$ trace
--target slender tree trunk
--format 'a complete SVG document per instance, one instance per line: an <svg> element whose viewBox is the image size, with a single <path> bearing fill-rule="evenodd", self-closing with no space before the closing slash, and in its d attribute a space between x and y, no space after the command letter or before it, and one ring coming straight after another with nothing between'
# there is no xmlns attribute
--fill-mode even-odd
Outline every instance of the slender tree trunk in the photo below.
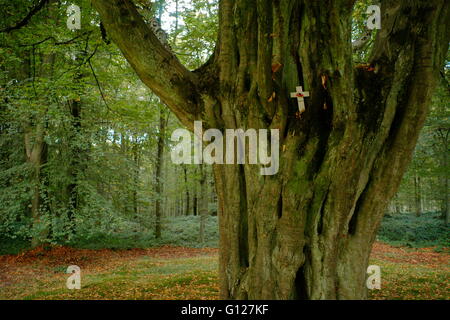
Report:
<svg viewBox="0 0 450 320"><path fill-rule="evenodd" d="M156 159L155 186L156 184L155 190L157 197L155 204L155 236L157 239L161 238L161 227L162 189L162 171L164 159L163 155L164 153L164 144L166 125L166 121L162 107L161 107L160 111L159 124L159 132L157 146L157 161Z"/></svg>
<svg viewBox="0 0 450 320"><path fill-rule="evenodd" d="M198 208L199 201L198 200L198 181L196 178L195 181L193 191L193 207L192 214L195 216L199 215L198 214L199 209ZM195 174L197 175L197 170L195 170Z"/></svg>
<svg viewBox="0 0 450 320"><path fill-rule="evenodd" d="M421 182L420 177L416 174L414 177L414 185L415 205L415 214L418 218L421 214L422 212L422 208L421 189Z"/></svg>
<svg viewBox="0 0 450 320"><path fill-rule="evenodd" d="M72 126L68 143L69 143L69 160L68 173L70 181L66 189L68 197L68 218L70 222L70 229L74 234L75 230L74 219L79 206L79 185L80 175L85 169L83 166L83 160L87 162L86 158L88 153L86 147L83 147L84 144L81 138L82 132L82 123L81 119L82 113L82 103L81 98L82 92L79 92L77 97L68 101ZM81 86L85 76L80 66L74 78L74 82ZM75 60L74 64L84 60L87 56L86 50L83 50L80 54L75 56Z"/></svg>
<svg viewBox="0 0 450 320"><path fill-rule="evenodd" d="M445 188L444 195L442 210L444 213L445 211L446 220L446 224L450 224L450 207L449 186L449 179L447 178L445 179L444 188Z"/></svg>
<svg viewBox="0 0 450 320"><path fill-rule="evenodd" d="M394 205L395 211L393 211L397 214L399 214L401 211L401 204L400 200L398 196L395 196L394 199Z"/></svg>
<svg viewBox="0 0 450 320"><path fill-rule="evenodd" d="M196 216L198 215L198 200L196 192L196 190L194 191L193 206L193 215Z"/></svg>
<svg viewBox="0 0 450 320"><path fill-rule="evenodd" d="M71 138L69 142L70 146L70 150L69 159L70 163L68 168L69 170L70 183L67 187L67 194L69 198L68 211L68 217L71 224L70 227L73 233L74 231L74 218L79 206L78 187L78 183L81 163L81 159L83 152L82 148L80 147L81 119L81 101L78 99L69 101L70 112L72 123L72 130L73 130Z"/></svg>
<svg viewBox="0 0 450 320"><path fill-rule="evenodd" d="M448 168L448 148L443 152L445 153L442 157L441 164L443 171L443 175L440 180L441 180L442 190L443 190L442 194L441 207L441 213L444 218L446 222L446 224L450 224L450 211L449 182L449 175L448 170L445 169Z"/></svg>
<svg viewBox="0 0 450 320"><path fill-rule="evenodd" d="M45 191L40 187L44 184L43 179L42 167L47 163L48 146L44 140L44 128L43 124L39 124L35 129L34 133L32 128L28 128L25 133L25 143L27 158L27 162L32 166L33 190L33 194L31 202L31 211L33 226L37 227L42 230L42 231L32 237L31 246L34 247L39 246L46 239L49 229L41 227L41 211L45 205L42 196Z"/></svg>
<svg viewBox="0 0 450 320"><path fill-rule="evenodd" d="M37 115L31 116L24 128L25 149L27 157L27 162L32 166L33 194L31 204L31 210L33 227L37 227L40 231L32 237L31 244L32 248L41 245L48 237L51 231L51 225L43 226L42 215L43 212L50 213L49 199L47 191L48 189L48 178L43 169L48 160L48 145L45 140L47 122L46 118L47 114L47 108L44 108L43 112ZM52 79L54 73L54 69L56 57L55 53L42 55L42 65L40 70L39 78ZM50 9L49 18L53 15L54 11ZM50 102L47 100L43 99L44 104ZM35 99L41 99L39 96ZM36 68L36 64L32 67Z"/></svg>
<svg viewBox="0 0 450 320"><path fill-rule="evenodd" d="M230 299L358 299L366 297L365 278L369 256L377 230L389 201L395 193L411 157L420 129L423 125L437 74L447 52L449 37L450 12L448 3L443 0L415 1L382 1L383 28L378 32L369 64L355 69L352 60L351 36L353 0L319 1L288 0L284 1L245 1L223 0L219 1L219 38L215 53L209 62L193 73L188 70L160 44L139 16L130 0L93 0L94 4L112 37L141 78L171 109L189 129L193 130L193 120L203 119L205 128L278 129L280 134L280 170L275 176L261 176L259 165L213 165L219 204L221 298ZM306 110L299 118L297 102L289 96L300 84L311 94L306 100Z"/></svg>
<svg viewBox="0 0 450 320"><path fill-rule="evenodd" d="M139 181L140 179L140 155L139 148L140 150L138 138L136 135L135 142L135 143L133 147L133 160L134 164L133 173L133 187L132 196L133 208L134 218L137 219L139 215L138 200Z"/></svg>
<svg viewBox="0 0 450 320"><path fill-rule="evenodd" d="M190 214L190 198L188 182L187 175L187 168L185 165L183 168L184 172L185 190L186 207L185 214L186 216Z"/></svg>
<svg viewBox="0 0 450 320"><path fill-rule="evenodd" d="M206 169L203 164L199 166L200 172L200 178L199 182L200 186L200 201L199 212L200 218L199 239L201 244L204 244L205 240L205 225L208 214L208 210L207 181L207 174Z"/></svg>

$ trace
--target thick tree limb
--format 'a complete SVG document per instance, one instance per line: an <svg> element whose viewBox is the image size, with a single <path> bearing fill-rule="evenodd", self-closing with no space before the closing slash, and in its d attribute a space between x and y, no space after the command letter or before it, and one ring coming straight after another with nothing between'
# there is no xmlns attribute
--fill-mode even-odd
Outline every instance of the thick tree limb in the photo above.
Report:
<svg viewBox="0 0 450 320"><path fill-rule="evenodd" d="M415 1L401 2L390 0L383 3L382 28L378 34L370 61L374 71L362 70L358 71L357 84L361 94L358 111L361 120L365 116L366 127L371 129L370 123L376 124L372 128L377 130L377 137L372 143L372 151L380 150L371 173L372 178L366 189L367 198L359 207L359 216L356 231L357 236L363 237L370 230L376 230L384 212L375 209L383 199L390 199L395 193L403 177L396 172L404 172L409 162L421 128L425 121L433 90L448 49L450 35L447 30L450 26L450 7L445 0ZM369 195L378 194L382 196L378 199ZM366 131L366 138L371 135L370 131ZM379 186L388 186L381 190Z"/></svg>
<svg viewBox="0 0 450 320"><path fill-rule="evenodd" d="M195 116L199 114L201 107L201 101L199 91L197 87L197 76L185 68L174 55L165 48L151 30L145 23L134 5L130 0L93 0L93 4L99 13L103 23L110 36L122 52L143 82L160 97L185 125L192 127Z"/></svg>
<svg viewBox="0 0 450 320"><path fill-rule="evenodd" d="M447 32L450 25L449 15L450 13L448 4L443 0L400 2L392 0L387 0L383 2L382 11L383 27L377 35L372 54L372 62L376 62L388 64L393 63L403 58L403 52L407 52L416 53L416 59L418 54L427 56L428 61L417 60L417 63L425 64L431 62L425 67L432 68L434 72L441 69L443 61L447 53L448 43L450 39L450 33ZM427 47L425 51L420 51L423 47ZM392 73L395 71L391 68Z"/></svg>
<svg viewBox="0 0 450 320"><path fill-rule="evenodd" d="M1 33L6 32L8 32L19 29L23 27L28 24L32 17L40 11L49 1L50 0L40 0L38 4L28 13L26 17L25 17L14 25L0 30Z"/></svg>

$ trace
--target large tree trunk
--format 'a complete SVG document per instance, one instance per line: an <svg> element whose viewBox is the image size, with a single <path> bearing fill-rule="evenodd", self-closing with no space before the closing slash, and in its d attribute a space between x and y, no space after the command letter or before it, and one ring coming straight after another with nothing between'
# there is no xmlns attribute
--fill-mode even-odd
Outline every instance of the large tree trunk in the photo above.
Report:
<svg viewBox="0 0 450 320"><path fill-rule="evenodd" d="M93 0L94 4L112 37L143 81L164 101L186 126L192 130L194 119L203 119L205 128L280 129L280 170L275 176L261 176L259 165L214 165L217 192L219 197L221 297L259 299L353 299L366 297L365 278L369 255L379 225L387 205L397 189L414 147L425 118L436 75L447 51L450 14L446 1L384 1L382 5L382 28L378 34L368 67L355 68L352 62L351 27L352 0L320 1L287 0L283 1L245 1L221 0L219 14L219 38L214 55L207 64L194 72L189 71L161 45L139 16L132 3L127 0ZM288 95L300 84L311 93L306 100L306 112L297 118L297 102Z"/></svg>

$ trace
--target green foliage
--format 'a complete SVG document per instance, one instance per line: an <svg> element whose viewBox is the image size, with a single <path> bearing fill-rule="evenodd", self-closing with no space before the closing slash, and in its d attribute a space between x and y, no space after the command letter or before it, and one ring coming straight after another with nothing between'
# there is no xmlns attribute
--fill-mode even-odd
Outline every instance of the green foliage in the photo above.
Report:
<svg viewBox="0 0 450 320"><path fill-rule="evenodd" d="M18 238L0 237L0 255L14 254L18 254L30 248L30 241L27 240L22 238Z"/></svg>
<svg viewBox="0 0 450 320"><path fill-rule="evenodd" d="M192 7L185 8L179 15L181 22L179 27L173 32L173 44L180 60L186 65L192 69L198 68L201 65L206 62L209 57L213 52L217 38L218 24L218 4L216 0L212 1L197 0L192 2Z"/></svg>
<svg viewBox="0 0 450 320"><path fill-rule="evenodd" d="M210 247L218 247L219 234L218 233L218 218L215 216L209 216L206 218L204 243L200 243L199 236L200 216L185 216L166 218L163 223L162 235L161 239L155 239L153 225L146 228L136 222L130 221L120 218L119 214L101 208L100 202L98 207L84 213L78 214L76 222L76 233L69 238L64 237L68 230L59 229L63 226L67 225L67 221L54 221L52 225L58 227L54 229L53 244L65 244L76 248L93 249L120 249L147 248L165 245L172 245L195 248ZM16 254L30 247L30 243L26 238L16 236L15 238L7 237L0 239L0 255L5 254ZM96 214L92 215L88 214L90 212L96 212ZM94 209L101 210L97 212ZM59 237L59 241L55 240Z"/></svg>
<svg viewBox="0 0 450 320"><path fill-rule="evenodd" d="M412 247L426 247L435 246L450 247L450 229L439 217L439 213L433 213L424 213L418 217L410 213L405 213L386 215L383 220L378 235L378 239L396 245L406 245Z"/></svg>
<svg viewBox="0 0 450 320"><path fill-rule="evenodd" d="M214 216L209 216L206 221L205 230L205 239L204 243L199 243L199 234L200 216L179 216L181 217L166 218L163 224L162 239L155 239L152 226L145 229L141 226L135 223L128 221L107 221L108 229L93 228L91 222L86 220L80 228L86 228L86 230L76 233L81 235L71 241L69 244L77 248L98 249L107 248L116 249L146 248L163 245L172 245L197 248L202 247L218 247L218 219ZM96 223L99 227L102 225Z"/></svg>
<svg viewBox="0 0 450 320"><path fill-rule="evenodd" d="M450 178L450 163L449 159L450 149L450 93L448 85L449 73L449 69L447 65L442 74L441 80L433 96L428 117L419 137L414 153L412 161L403 178L402 183L393 204L403 211L413 212L422 211L435 211L440 210L442 218L445 218L445 210L450 204L445 205L449 198L449 191L448 182Z"/></svg>
<svg viewBox="0 0 450 320"><path fill-rule="evenodd" d="M159 99L146 89L114 44L108 44L102 37L98 17L89 0L74 0L82 9L82 30L70 31L66 26L68 2L52 2L39 11L25 26L9 33L0 33L0 234L4 247L20 248L32 238L38 238L42 243L65 244L88 247L132 248L166 244L189 246L218 246L217 217L207 217L205 243L199 243L199 216L178 216L194 213L194 201L199 200L199 175L197 166L179 167L170 163L170 133L181 125L173 116L168 118L166 134L163 138L166 149L163 157L162 192L158 195L155 190L155 170L160 110L166 111ZM430 115L420 138L413 160L395 200L401 211L411 211L415 199L414 178L420 177L422 200L428 210L438 210L448 191L444 182L449 178L448 148L449 116L448 65L443 74L443 79L430 107ZM147 21L154 15L170 16L170 26L163 20L173 51L181 61L192 70L204 64L213 52L217 38L218 2L204 0L182 1L159 1L153 7L143 0L139 9ZM397 232L394 227L384 223L380 234L390 241L418 243L442 243L442 225L434 218L421 226L413 215L405 215L395 225L403 232ZM26 15L35 2L28 0L1 0L0 29L14 25ZM354 4L352 40L359 38L366 30L367 8L372 2L360 0ZM33 163L27 155L26 137L32 148L41 137L47 149L47 154L40 163ZM155 202L158 198L162 201L163 228L161 241L153 238ZM376 31L367 45L353 56L355 62L367 61ZM37 188L40 203L33 219L32 204ZM208 201L209 213L218 211L213 195ZM79 103L80 113L76 118L71 109L72 103ZM209 181L213 175L208 168Z"/></svg>

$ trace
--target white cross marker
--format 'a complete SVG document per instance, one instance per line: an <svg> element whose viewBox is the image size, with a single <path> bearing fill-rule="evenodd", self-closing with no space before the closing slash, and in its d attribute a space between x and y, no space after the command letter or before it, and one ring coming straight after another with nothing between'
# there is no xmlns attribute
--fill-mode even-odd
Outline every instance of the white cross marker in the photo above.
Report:
<svg viewBox="0 0 450 320"><path fill-rule="evenodd" d="M296 91L297 92L291 93L291 98L297 98L298 102L299 112L301 114L306 110L304 102L304 97L309 97L309 92L305 91L304 93L301 85L300 87L296 87Z"/></svg>

